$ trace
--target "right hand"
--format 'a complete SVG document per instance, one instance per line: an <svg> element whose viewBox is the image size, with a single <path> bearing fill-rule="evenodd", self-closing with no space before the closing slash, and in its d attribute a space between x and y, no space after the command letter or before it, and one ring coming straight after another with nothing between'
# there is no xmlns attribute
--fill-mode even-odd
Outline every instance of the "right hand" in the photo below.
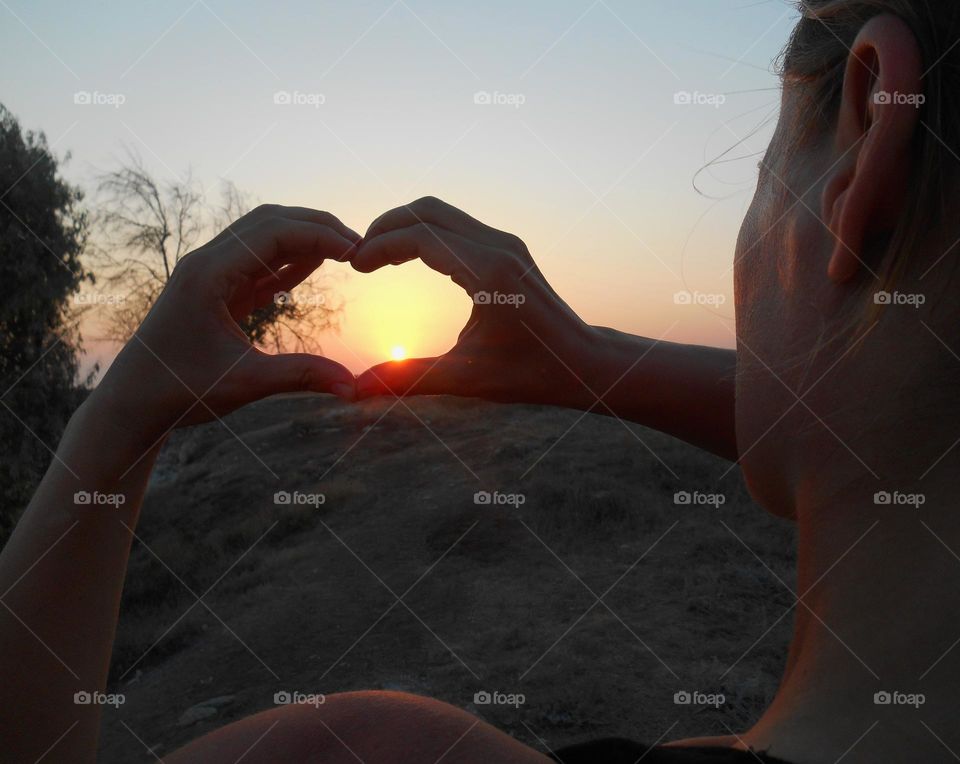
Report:
<svg viewBox="0 0 960 764"><path fill-rule="evenodd" d="M591 365L589 354L598 344L597 331L583 322L548 284L520 238L488 226L446 203L429 196L385 213L372 224L352 260L353 268L364 273L419 258L431 268L452 278L474 301L473 311L454 348L442 356L381 363L358 376L357 398L381 395L455 394L503 402L524 402L574 406L596 402L583 381Z"/></svg>

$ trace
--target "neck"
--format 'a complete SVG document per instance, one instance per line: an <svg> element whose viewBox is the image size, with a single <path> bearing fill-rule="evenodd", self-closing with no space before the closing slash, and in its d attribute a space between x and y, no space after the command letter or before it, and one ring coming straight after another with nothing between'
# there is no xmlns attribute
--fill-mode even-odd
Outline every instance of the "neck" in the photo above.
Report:
<svg viewBox="0 0 960 764"><path fill-rule="evenodd" d="M956 689L960 681L960 643L960 625L954 605L960 586L960 524L956 516L956 459L922 478L898 482L896 486L880 484L871 476L828 486L823 483L798 492L799 556L795 628L784 678L773 704L745 738L754 748L799 764L835 761L844 754L844 762L945 760L945 745L960 755L960 732L956 727ZM877 692L901 693L890 706L874 702ZM892 504L875 503L875 492L897 490ZM918 708L905 703L921 694L925 702ZM920 505L902 503L917 495Z"/></svg>

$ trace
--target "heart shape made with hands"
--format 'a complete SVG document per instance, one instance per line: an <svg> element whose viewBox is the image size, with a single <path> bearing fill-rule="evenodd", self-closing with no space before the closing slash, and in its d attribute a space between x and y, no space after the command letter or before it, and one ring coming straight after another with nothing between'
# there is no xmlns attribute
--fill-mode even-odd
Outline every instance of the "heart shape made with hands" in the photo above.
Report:
<svg viewBox="0 0 960 764"><path fill-rule="evenodd" d="M585 324L549 287L520 238L486 225L444 202L428 197L382 214L362 237L331 214L314 209L263 205L248 213L203 246L181 258L166 286L140 325L134 341L125 345L96 389L116 408L152 415L143 430L159 436L174 426L204 422L271 394L309 391L331 393L350 401L382 395L452 394L496 401L574 405L584 399L584 378L593 367L597 332ZM357 376L335 360L311 353L266 353L252 345L241 324L245 318L303 282L325 259L346 262L363 274L415 259L449 278L473 299L470 315L453 348L438 357L379 363Z"/></svg>
<svg viewBox="0 0 960 764"><path fill-rule="evenodd" d="M329 213L308 208L261 205L182 258L130 342L125 344L96 390L112 409L132 411L147 436L159 437L173 427L209 421L262 398L281 393L315 391L354 400L380 395L453 394L506 402L570 401L570 379L579 380L578 359L596 338L550 288L519 238L489 226L430 196L387 212L374 221L363 238ZM326 260L349 262L355 270L366 273L416 259L449 278L473 299L470 317L452 349L440 356L377 364L358 376L335 360L311 353L266 353L252 344L242 325L245 319L302 283Z"/></svg>

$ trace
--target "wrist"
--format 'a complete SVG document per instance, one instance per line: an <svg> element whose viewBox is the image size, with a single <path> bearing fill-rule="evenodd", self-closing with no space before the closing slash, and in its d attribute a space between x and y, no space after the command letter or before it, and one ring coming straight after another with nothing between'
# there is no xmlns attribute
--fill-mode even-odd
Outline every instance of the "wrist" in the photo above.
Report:
<svg viewBox="0 0 960 764"><path fill-rule="evenodd" d="M671 343L664 343L601 326L590 326L582 357L582 378L594 394L584 389L586 408L593 406L596 414L624 413L624 403L628 400L631 408L642 404L646 396L634 394L639 390L650 392L648 386L651 376L656 376L658 367L663 362L659 346L667 347ZM602 399L604 403L598 403L597 397Z"/></svg>
<svg viewBox="0 0 960 764"><path fill-rule="evenodd" d="M617 373L613 371L621 365L617 361L624 356L618 338L620 333L609 329L583 324L579 330L568 335L567 351L556 356L563 359L559 375L552 373L541 380L540 388L544 399L538 402L582 410L588 410L598 405L597 399L606 393L610 385L616 381Z"/></svg>
<svg viewBox="0 0 960 764"><path fill-rule="evenodd" d="M600 326L587 326L587 335L583 343L584 350L581 361L582 378L589 386L592 392L583 390L589 398L588 407L597 404L597 397L605 396L629 367L630 348L625 341L626 335L616 330Z"/></svg>
<svg viewBox="0 0 960 764"><path fill-rule="evenodd" d="M72 416L64 436L64 443L71 445L78 444L89 450L92 446L99 455L114 457L118 462L135 462L145 454L159 448L166 439L169 430L160 419L151 415L146 406L120 396L104 381L94 389Z"/></svg>

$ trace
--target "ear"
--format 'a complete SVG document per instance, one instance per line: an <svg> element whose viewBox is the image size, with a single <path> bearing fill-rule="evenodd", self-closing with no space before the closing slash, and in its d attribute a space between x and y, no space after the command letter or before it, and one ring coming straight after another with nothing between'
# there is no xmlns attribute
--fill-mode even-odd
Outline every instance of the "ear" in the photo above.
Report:
<svg viewBox="0 0 960 764"><path fill-rule="evenodd" d="M865 245L871 238L891 232L908 201L905 196L913 159L911 149L919 121L919 110L922 103L922 58L916 38L905 22L892 14L872 17L863 27L852 46L846 68L835 136L835 149L839 158L823 191L823 217L836 239L828 270L829 277L838 284L853 279L864 264Z"/></svg>

